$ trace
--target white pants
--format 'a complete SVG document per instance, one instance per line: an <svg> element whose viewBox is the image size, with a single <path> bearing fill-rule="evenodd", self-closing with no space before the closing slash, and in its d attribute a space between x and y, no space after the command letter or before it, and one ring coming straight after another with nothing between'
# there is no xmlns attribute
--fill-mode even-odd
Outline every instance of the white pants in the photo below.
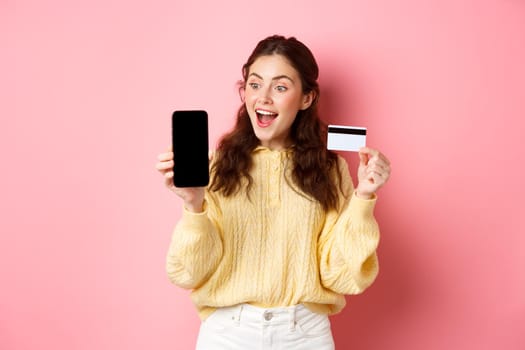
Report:
<svg viewBox="0 0 525 350"><path fill-rule="evenodd" d="M314 349L319 350L331 350L335 349L330 323L328 316L314 313L302 305L268 309L256 307L246 304L218 309L207 318L201 325L196 348L198 350L279 350L283 349L304 350Z"/></svg>

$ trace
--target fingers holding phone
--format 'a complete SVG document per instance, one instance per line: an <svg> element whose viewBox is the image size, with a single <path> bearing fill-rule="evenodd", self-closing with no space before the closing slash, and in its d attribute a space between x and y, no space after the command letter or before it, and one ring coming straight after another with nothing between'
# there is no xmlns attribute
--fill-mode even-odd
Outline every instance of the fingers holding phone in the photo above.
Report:
<svg viewBox="0 0 525 350"><path fill-rule="evenodd" d="M174 183L174 155L171 146L168 151L158 155L158 161L155 168L163 175L166 187L172 191L183 200L186 209L195 212L202 212L204 199L204 187L176 187Z"/></svg>
<svg viewBox="0 0 525 350"><path fill-rule="evenodd" d="M156 169L164 176L165 180L165 184L170 190L174 190L175 188L173 181L174 174L173 170L174 166L172 147L170 147L167 152L161 153L157 156L158 160L156 165Z"/></svg>

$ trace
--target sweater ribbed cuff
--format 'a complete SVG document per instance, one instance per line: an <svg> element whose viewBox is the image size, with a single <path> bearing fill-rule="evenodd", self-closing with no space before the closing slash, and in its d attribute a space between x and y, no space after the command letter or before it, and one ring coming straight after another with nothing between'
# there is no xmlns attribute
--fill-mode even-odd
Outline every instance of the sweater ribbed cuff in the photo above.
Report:
<svg viewBox="0 0 525 350"><path fill-rule="evenodd" d="M198 213L190 211L184 207L183 208L182 218L182 222L187 223L185 224L191 223L191 226L195 226L208 225L208 206L206 201L204 201L203 207L203 211Z"/></svg>
<svg viewBox="0 0 525 350"><path fill-rule="evenodd" d="M364 199L357 197L355 190L349 204L349 210L353 215L351 216L358 217L368 218L373 216L373 212L377 201L377 195L374 194L371 199Z"/></svg>

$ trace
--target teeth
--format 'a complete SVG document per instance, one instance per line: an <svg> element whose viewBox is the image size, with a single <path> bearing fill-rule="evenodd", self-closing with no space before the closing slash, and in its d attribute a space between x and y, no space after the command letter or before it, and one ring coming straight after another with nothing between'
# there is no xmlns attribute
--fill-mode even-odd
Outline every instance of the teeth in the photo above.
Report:
<svg viewBox="0 0 525 350"><path fill-rule="evenodd" d="M272 116L277 114L275 113L270 112L266 111L260 110L256 110L256 113L267 116Z"/></svg>

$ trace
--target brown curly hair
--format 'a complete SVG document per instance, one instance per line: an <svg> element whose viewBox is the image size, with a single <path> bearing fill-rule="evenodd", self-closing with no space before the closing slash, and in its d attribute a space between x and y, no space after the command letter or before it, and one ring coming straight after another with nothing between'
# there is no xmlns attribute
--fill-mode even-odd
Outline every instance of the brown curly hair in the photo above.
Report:
<svg viewBox="0 0 525 350"><path fill-rule="evenodd" d="M250 67L260 56L271 55L283 55L300 75L304 94L312 92L314 96L313 101L309 108L299 111L291 127L290 135L292 143L292 160L293 164L292 177L294 183L306 194L311 196L320 203L325 211L338 208L337 183L341 181L337 166L337 154L326 149L326 126L320 119L318 115L319 86L317 82L319 71L318 66L312 53L305 45L293 37L287 38L275 34L259 42L242 69L243 80L240 84L240 89L244 89ZM232 131L223 136L219 143L215 160L212 167L214 177L209 190L218 191L227 197L236 193L242 188L241 180L246 178L248 194L252 181L250 171L252 164L252 152L260 143L253 130L244 102L238 110L236 123Z"/></svg>

